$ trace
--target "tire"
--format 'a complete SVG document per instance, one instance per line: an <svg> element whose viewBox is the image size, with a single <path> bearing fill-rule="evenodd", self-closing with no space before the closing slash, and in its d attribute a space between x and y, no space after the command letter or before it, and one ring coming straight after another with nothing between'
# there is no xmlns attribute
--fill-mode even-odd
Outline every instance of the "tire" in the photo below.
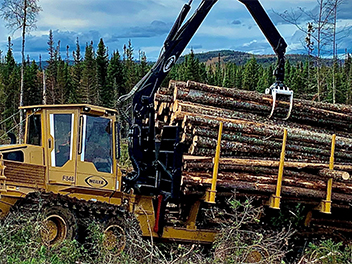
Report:
<svg viewBox="0 0 352 264"><path fill-rule="evenodd" d="M112 254L117 255L121 253L126 247L127 238L126 235L124 228L117 224L110 224L104 229L103 244L104 248L112 253Z"/></svg>
<svg viewBox="0 0 352 264"><path fill-rule="evenodd" d="M67 208L65 208L58 206L50 207L44 209L44 218L41 232L41 236L43 241L47 246L51 246L59 244L65 240L71 240L75 237L77 226L77 222L75 217L71 211Z"/></svg>

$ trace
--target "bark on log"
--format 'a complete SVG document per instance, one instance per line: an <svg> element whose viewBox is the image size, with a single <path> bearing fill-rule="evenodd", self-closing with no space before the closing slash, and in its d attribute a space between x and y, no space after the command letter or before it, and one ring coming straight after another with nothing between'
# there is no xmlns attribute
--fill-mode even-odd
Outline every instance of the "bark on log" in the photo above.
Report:
<svg viewBox="0 0 352 264"><path fill-rule="evenodd" d="M260 184L277 184L277 175L254 175L246 173L228 172L226 173L218 173L218 181L224 183L230 184L235 181L248 182L254 182ZM282 186L287 186L300 187L313 190L326 190L326 182L318 179L310 180L304 179L297 177L284 177L282 181ZM184 173L183 177L186 179L189 178L196 179L204 184L211 184L211 173L198 173L195 172L191 173ZM342 186L342 191L339 185L335 182L333 186L335 191L340 192L347 192L352 190L352 186Z"/></svg>
<svg viewBox="0 0 352 264"><path fill-rule="evenodd" d="M162 94L156 93L154 97L154 101L161 102L166 102L171 103L173 100L173 96L171 95Z"/></svg>
<svg viewBox="0 0 352 264"><path fill-rule="evenodd" d="M207 92L220 93L226 96L234 97L239 96L242 98L248 98L248 100L256 100L260 101L267 96L265 95L250 91L239 90L236 88L227 88L215 86L204 84L197 82L191 81L187 81L187 87L191 89L195 89L202 90ZM332 111L345 113L348 114L352 114L352 108L349 106L341 104L335 104L318 102L307 100L298 99L294 99L294 104L296 107L307 106L311 106L311 107L324 109Z"/></svg>
<svg viewBox="0 0 352 264"><path fill-rule="evenodd" d="M276 184L265 184L249 182L239 181L219 181L217 186L222 188L229 189L233 189L241 191L252 191L256 193L269 193L274 194L276 190ZM316 199L318 201L326 198L326 191L308 189L299 187L287 186L282 186L281 192L282 196L286 196L306 198ZM352 195L343 193L332 192L332 201L340 201L349 203L352 199ZM202 184L209 185L209 182L202 182L200 178L193 179L189 177L183 179L184 185L198 186Z"/></svg>
<svg viewBox="0 0 352 264"><path fill-rule="evenodd" d="M260 114L261 115L267 115L271 112L271 107L266 105L261 104L257 102L251 101L246 101L236 100L231 97L227 97L222 95L195 90L191 90L187 88L180 87L176 87L174 91L174 101L179 100L189 101L194 103L198 103L213 106L220 106L223 108L240 110L244 110Z"/></svg>
<svg viewBox="0 0 352 264"><path fill-rule="evenodd" d="M226 134L223 134L221 145L221 150L233 150L247 152L248 147L252 150L249 152L260 153L267 153L271 155L274 154L281 153L282 143L269 140L263 140L251 137L242 136L234 135L227 136ZM326 147L319 148L319 146L316 148L304 146L297 145L286 143L286 153L287 157L296 157L300 156L309 157L314 157L319 158L325 156L330 157L331 153L330 149L323 149ZM200 136L193 136L193 145L196 146L210 148L215 148L217 144L217 139L208 137ZM341 151L335 150L335 157L337 158L346 159L346 161L352 160L352 154L345 151ZM237 147L233 148L239 144L243 144L243 150ZM315 156L311 155L314 154Z"/></svg>
<svg viewBox="0 0 352 264"><path fill-rule="evenodd" d="M196 114L190 113L184 114L184 119L182 123L183 128L187 123L197 126L202 126L214 128L219 128L220 121L224 122L224 131L237 131L266 136L273 136L278 138L282 138L283 134L284 127L276 126L271 126L260 123L246 121L242 120L225 118L218 118L202 116ZM313 132L308 130L298 129L293 129L289 127L287 128L288 134L288 140L300 140L311 143L327 144L331 144L332 135L321 133ZM347 149L352 150L352 139L344 137L336 136L336 146Z"/></svg>
<svg viewBox="0 0 352 264"><path fill-rule="evenodd" d="M173 95L173 87L172 89L169 85L169 87L159 87L159 88L156 94L165 95Z"/></svg>
<svg viewBox="0 0 352 264"><path fill-rule="evenodd" d="M259 159L251 159L229 158L219 158L219 164L226 164L246 166L274 167L279 168L279 161ZM313 163L299 162L285 161L284 166L285 168L308 169L314 169L319 170L329 168L329 163ZM184 161L201 162L212 162L214 157L208 156L200 157L185 155L184 157ZM346 171L350 173L352 172L352 165L335 164L334 167L337 170Z"/></svg>
<svg viewBox="0 0 352 264"><path fill-rule="evenodd" d="M346 180L352 172L352 135L350 131L352 127L352 108L344 105L335 105L294 99L294 106L291 117L288 121L277 119L268 120L267 116L271 110L272 97L254 92L213 86L191 82L179 82L171 81L168 89L161 88L155 98L156 113L157 125L161 128L165 122L171 124L182 124L184 131L181 141L190 146L189 153L206 157L185 157L183 176L184 183L197 188L196 182L208 185L211 177L212 163L216 145L217 141L219 122L224 122L224 127L222 139L222 149L219 169L218 186L226 190L234 188L248 192L273 194L275 192L283 132L284 128L288 128L288 137L286 147L286 160L284 164L284 172L282 196L288 196L292 199L312 198L317 201L326 198L326 187L327 179L333 178L333 190L332 199L337 201L350 202L352 195L352 181ZM333 133L337 134L335 149L335 169L340 171L329 170L329 164L331 137ZM279 116L285 116L288 108L288 103L280 100L274 113ZM223 158L229 156L236 158Z"/></svg>
<svg viewBox="0 0 352 264"><path fill-rule="evenodd" d="M325 103L320 103L308 101L309 100L294 99L294 107L292 113L295 116L295 111L299 112L309 112L314 114L319 114L324 115L324 114L328 117L332 116L336 116L341 117L345 119L352 120L352 108L345 105L340 105ZM242 100L254 101L259 102L263 102L268 101L268 106L272 106L272 97L267 95L252 91L239 90L235 88L227 88L208 85L190 81L188 81L186 87L189 89L197 90L210 93L219 94L227 97L238 98Z"/></svg>
<svg viewBox="0 0 352 264"><path fill-rule="evenodd" d="M250 173L244 172L220 172L218 175L218 181L225 183L230 183L234 181L256 182L262 184L277 184L277 175L263 174L255 175ZM309 178L309 179L299 176L289 176L285 174L282 180L282 186L287 186L300 187L308 189L326 191L327 185L327 179ZM190 178L197 179L203 183L211 184L212 176L212 172L183 172L183 178L186 179ZM333 182L332 189L333 187L333 192L342 193L352 193L352 183Z"/></svg>
<svg viewBox="0 0 352 264"><path fill-rule="evenodd" d="M332 178L336 180L348 180L350 178L350 174L349 173L345 171L340 171L327 169L323 169L319 171L319 175L328 178Z"/></svg>

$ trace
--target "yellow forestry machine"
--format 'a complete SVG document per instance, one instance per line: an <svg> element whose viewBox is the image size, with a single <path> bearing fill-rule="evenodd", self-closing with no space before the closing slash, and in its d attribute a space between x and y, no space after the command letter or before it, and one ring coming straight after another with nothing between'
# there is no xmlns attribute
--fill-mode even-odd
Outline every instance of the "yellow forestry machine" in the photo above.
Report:
<svg viewBox="0 0 352 264"><path fill-rule="evenodd" d="M216 229L204 229L197 225L197 215L204 201L198 197L189 197L181 191L181 175L183 147L179 139L179 126L164 126L160 137L156 137L154 119L154 95L164 79L183 51L202 22L217 0L203 0L193 15L185 22L191 3L185 4L165 41L161 54L154 66L136 85L131 92L119 99L120 109L116 110L86 104L25 106L21 108L26 114L25 138L23 144L0 145L0 214L3 219L13 207L25 208L39 204L45 214L45 225L48 231L42 236L46 244L52 245L74 237L77 233L76 229L80 218L97 218L106 224L106 233L111 240L125 234L126 230L121 220L128 221L132 215L137 219L143 236L148 237L154 236L167 240L206 243L213 243L216 233ZM239 0L248 8L269 41L278 57L278 66L274 73L276 81L267 93L289 95L292 103L292 94L283 83L286 44L257 0ZM127 117L123 108L124 104L129 98L133 99L132 107L133 117L129 122L129 154L133 167L133 172L123 176L119 164L121 144L120 137L121 125L120 116ZM115 244L122 248L124 237Z"/></svg>

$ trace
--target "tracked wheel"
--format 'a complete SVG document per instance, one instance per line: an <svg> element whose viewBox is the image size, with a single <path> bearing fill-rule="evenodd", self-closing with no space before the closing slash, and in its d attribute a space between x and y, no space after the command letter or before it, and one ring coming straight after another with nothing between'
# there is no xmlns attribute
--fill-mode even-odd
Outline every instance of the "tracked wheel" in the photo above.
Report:
<svg viewBox="0 0 352 264"><path fill-rule="evenodd" d="M251 245L247 250L247 255L246 255L244 263L262 263L269 257L269 253L267 249L265 247L258 245Z"/></svg>
<svg viewBox="0 0 352 264"><path fill-rule="evenodd" d="M44 243L49 246L52 246L60 243L66 239L71 240L74 236L76 228L76 220L74 216L70 210L66 208L58 207L52 207L45 210L45 218L42 225L41 236Z"/></svg>
<svg viewBox="0 0 352 264"><path fill-rule="evenodd" d="M112 224L107 227L104 232L103 246L108 250L113 253L119 254L120 253L125 249L126 243L126 234L122 227L121 226L116 224Z"/></svg>

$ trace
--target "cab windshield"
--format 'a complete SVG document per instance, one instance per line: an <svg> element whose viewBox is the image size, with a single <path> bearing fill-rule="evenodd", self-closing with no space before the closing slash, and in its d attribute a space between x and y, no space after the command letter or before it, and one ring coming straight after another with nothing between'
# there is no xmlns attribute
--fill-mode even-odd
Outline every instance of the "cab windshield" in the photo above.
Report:
<svg viewBox="0 0 352 264"><path fill-rule="evenodd" d="M81 161L91 162L96 166L97 171L102 172L112 173L112 123L110 119L102 117L84 115L83 117L82 146Z"/></svg>

